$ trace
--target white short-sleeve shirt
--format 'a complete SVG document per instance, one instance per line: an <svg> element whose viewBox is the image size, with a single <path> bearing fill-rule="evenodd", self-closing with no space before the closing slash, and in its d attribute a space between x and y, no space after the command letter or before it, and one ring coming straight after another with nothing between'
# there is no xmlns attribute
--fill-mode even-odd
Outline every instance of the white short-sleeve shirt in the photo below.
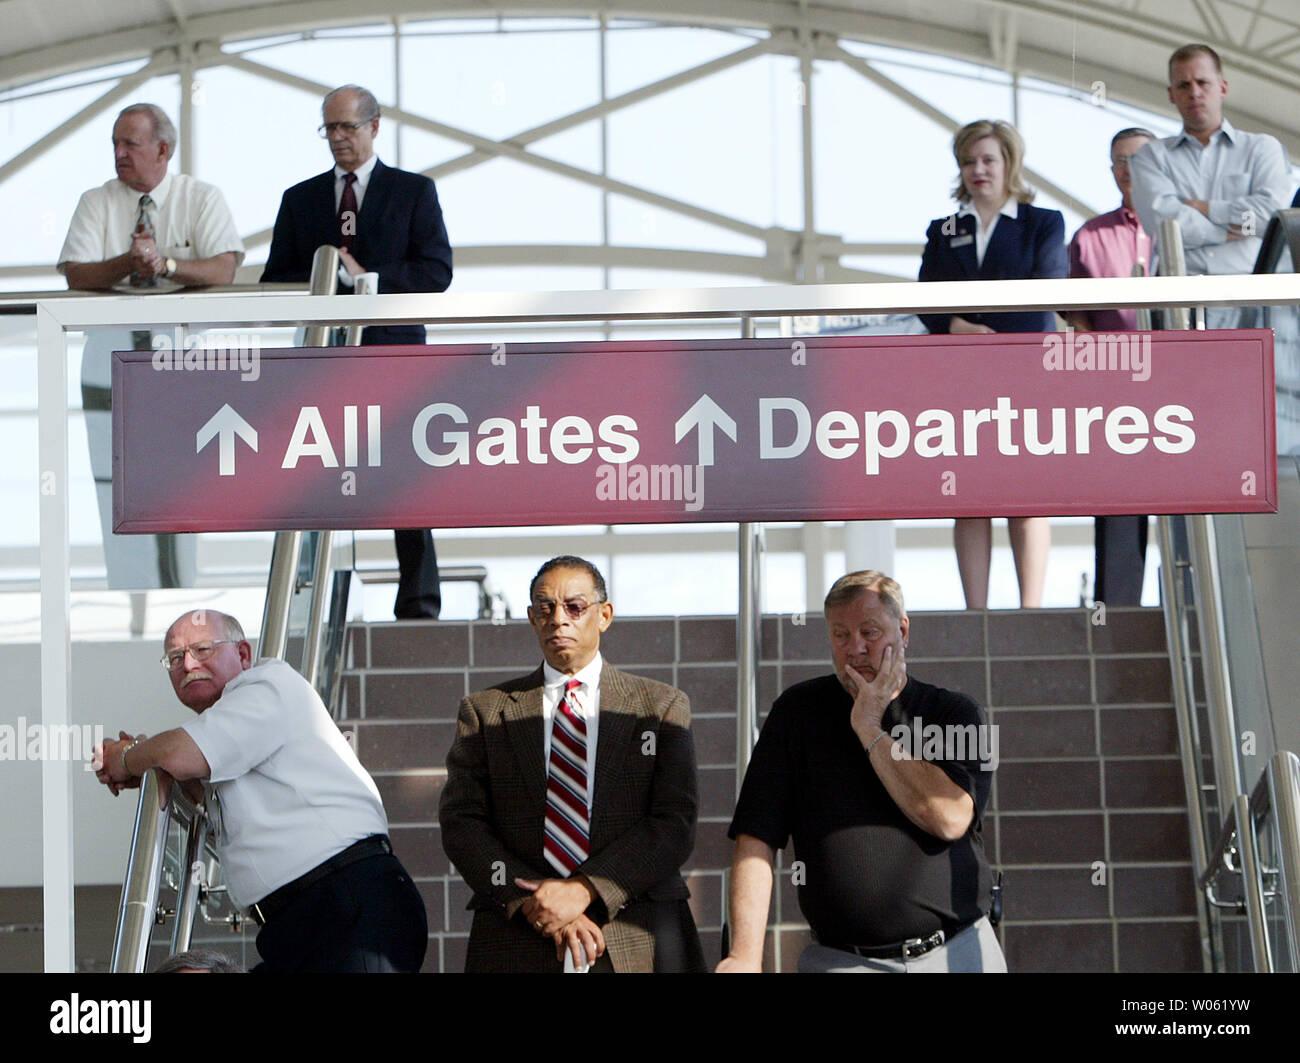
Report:
<svg viewBox="0 0 1300 1063"><path fill-rule="evenodd" d="M244 259L244 248L222 193L214 186L184 174L168 174L148 194L156 205L155 241L161 255L182 260L206 259L225 252L236 253L236 266ZM141 194L115 178L81 195L58 259L58 269L64 273L67 263L103 262L129 251L139 214ZM160 284L171 284L164 278L159 278Z"/></svg>
<svg viewBox="0 0 1300 1063"><path fill-rule="evenodd" d="M387 832L388 824L378 790L311 686L285 661L264 658L227 683L221 698L183 728L196 743L211 767L207 785L217 847L232 898L241 907L251 905L364 837Z"/></svg>

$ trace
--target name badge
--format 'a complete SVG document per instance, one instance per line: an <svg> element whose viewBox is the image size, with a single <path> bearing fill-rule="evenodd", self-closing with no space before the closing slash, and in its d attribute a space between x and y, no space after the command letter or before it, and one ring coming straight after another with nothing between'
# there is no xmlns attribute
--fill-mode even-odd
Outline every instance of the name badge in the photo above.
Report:
<svg viewBox="0 0 1300 1063"><path fill-rule="evenodd" d="M968 234L951 238L949 242L951 248L957 248L971 244L974 240L974 235Z"/></svg>

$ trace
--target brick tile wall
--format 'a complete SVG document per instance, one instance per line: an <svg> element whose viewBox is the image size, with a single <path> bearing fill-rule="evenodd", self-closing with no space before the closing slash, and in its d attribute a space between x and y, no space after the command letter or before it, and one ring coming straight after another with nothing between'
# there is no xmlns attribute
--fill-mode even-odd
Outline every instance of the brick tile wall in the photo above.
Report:
<svg viewBox="0 0 1300 1063"><path fill-rule="evenodd" d="M1003 939L1012 971L1200 970L1195 905L1162 617L1158 610L1110 609L1102 626L1085 610L913 614L909 666L917 676L976 696L999 727L1001 762L984 826L988 856L1005 873ZM388 807L399 852L427 892L432 937L427 970L459 970L464 960L468 891L448 866L436 833L436 802L459 699L466 692L533 669L537 660L536 643L523 620L503 624L419 622L359 626L351 632L342 708ZM694 852L685 869L695 915L711 962L720 949L724 882L731 846L725 834L734 800L735 623L731 618L619 619L602 641L604 653L619 667L677 685L690 695L700 775L701 813ZM782 688L830 670L824 622L817 616L764 618L759 714ZM785 855L775 893L767 951L769 966L790 971L807 937Z"/></svg>
<svg viewBox="0 0 1300 1063"><path fill-rule="evenodd" d="M967 692L983 702L999 731L1001 761L985 823L986 852L1005 877L1003 941L1012 971L1200 971L1194 891L1162 618L1158 610L1110 609L1102 626L1085 610L913 614L909 667L920 678ZM363 624L350 630L340 701L341 721L380 788L390 818L395 847L425 894L431 934L427 971L463 969L469 892L449 866L438 837L436 810L459 701L468 692L529 671L537 664L537 646L526 622L426 622ZM708 959L716 961L721 945L724 875L732 847L725 834L735 796L735 622L726 618L619 619L604 638L603 651L617 666L679 686L691 696L702 806L696 845L685 871ZM759 715L782 688L830 670L824 621L815 615L763 619ZM785 856L779 867L767 949L769 969L791 970L807 937ZM78 893L79 953L91 967L107 963L117 892L113 886ZM41 934L13 934L1 969L39 969ZM250 937L217 929L198 932L195 938L255 963ZM2 922L36 922L23 916L37 891L0 890Z"/></svg>

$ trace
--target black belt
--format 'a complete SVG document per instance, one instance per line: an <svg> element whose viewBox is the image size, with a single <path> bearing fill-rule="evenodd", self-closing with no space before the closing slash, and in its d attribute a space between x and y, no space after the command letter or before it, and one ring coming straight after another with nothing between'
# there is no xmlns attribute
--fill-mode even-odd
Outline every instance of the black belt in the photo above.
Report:
<svg viewBox="0 0 1300 1063"><path fill-rule="evenodd" d="M826 947L855 954L864 958L905 960L918 958L932 951L974 924L973 922L958 925L948 935L941 929L926 937L909 938L898 944L875 946L865 946L819 943Z"/></svg>
<svg viewBox="0 0 1300 1063"><path fill-rule="evenodd" d="M280 887L249 907L249 914L259 926L264 926L287 907L297 896L325 877L349 865L372 856L393 853L391 843L387 835L377 834L358 841L299 877Z"/></svg>

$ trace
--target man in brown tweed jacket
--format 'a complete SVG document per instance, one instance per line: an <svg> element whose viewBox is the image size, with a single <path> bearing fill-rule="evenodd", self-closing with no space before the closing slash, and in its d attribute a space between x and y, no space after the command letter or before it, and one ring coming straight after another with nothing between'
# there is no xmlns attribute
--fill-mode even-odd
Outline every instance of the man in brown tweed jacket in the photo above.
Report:
<svg viewBox="0 0 1300 1063"><path fill-rule="evenodd" d="M566 556L545 563L530 586L529 619L538 638L545 664L534 672L464 699L439 807L445 853L474 892L466 971L558 972L570 968L600 971L703 971L705 967L680 868L692 850L698 800L687 696L675 688L618 671L600 658L599 642L614 617L601 574L584 559ZM572 801L557 806L556 792Z"/></svg>

